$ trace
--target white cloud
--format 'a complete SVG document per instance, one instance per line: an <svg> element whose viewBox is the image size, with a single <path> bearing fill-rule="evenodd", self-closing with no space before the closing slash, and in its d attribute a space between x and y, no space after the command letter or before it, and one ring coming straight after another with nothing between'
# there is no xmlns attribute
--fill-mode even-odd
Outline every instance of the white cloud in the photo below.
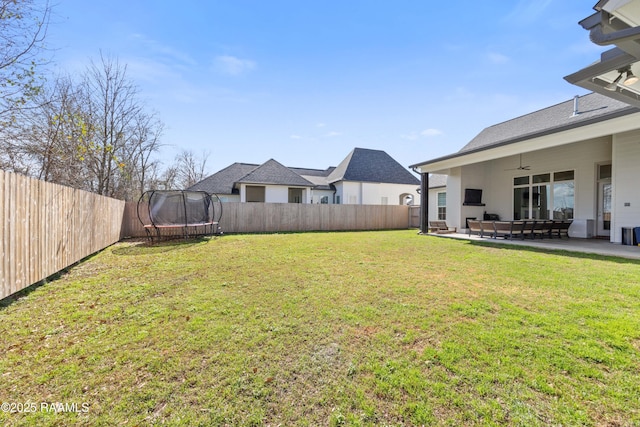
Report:
<svg viewBox="0 0 640 427"><path fill-rule="evenodd" d="M342 133L333 131L326 133L325 136L326 137L330 137L328 138L335 137L342 135Z"/></svg>
<svg viewBox="0 0 640 427"><path fill-rule="evenodd" d="M429 137L441 135L444 133L441 130L433 128L430 128L423 130L420 134L425 137Z"/></svg>
<svg viewBox="0 0 640 427"><path fill-rule="evenodd" d="M321 128L325 127L327 125L324 123L320 122L316 124L316 127Z"/></svg>
<svg viewBox="0 0 640 427"><path fill-rule="evenodd" d="M302 136L296 134L292 134L291 136L290 134L290 138L296 140L302 139Z"/></svg>
<svg viewBox="0 0 640 427"><path fill-rule="evenodd" d="M257 66L254 61L243 59L228 55L222 55L215 58L214 66L216 70L222 73L235 76L236 75L240 75L253 69Z"/></svg>

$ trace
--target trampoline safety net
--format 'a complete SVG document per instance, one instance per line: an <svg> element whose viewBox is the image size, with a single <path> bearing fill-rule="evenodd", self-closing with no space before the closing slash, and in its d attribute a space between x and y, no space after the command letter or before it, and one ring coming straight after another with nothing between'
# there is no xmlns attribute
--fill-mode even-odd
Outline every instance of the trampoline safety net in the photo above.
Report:
<svg viewBox="0 0 640 427"><path fill-rule="evenodd" d="M138 201L137 211L139 220L143 225L148 236L151 240L162 237L161 230L179 230L184 237L204 235L222 234L219 224L222 214L222 204L217 195L201 191L173 190L154 190L145 192ZM171 233L165 233L165 237L176 236L175 232Z"/></svg>

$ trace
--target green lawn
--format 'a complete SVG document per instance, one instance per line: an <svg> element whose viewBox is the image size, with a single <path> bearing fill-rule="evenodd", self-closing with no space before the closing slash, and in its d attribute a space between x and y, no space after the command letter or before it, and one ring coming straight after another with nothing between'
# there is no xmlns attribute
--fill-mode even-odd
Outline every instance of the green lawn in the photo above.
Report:
<svg viewBox="0 0 640 427"><path fill-rule="evenodd" d="M0 401L14 403L13 409L37 406L35 413L0 413L0 424L13 425L284 425L407 425L617 426L640 425L640 263L623 259L529 250L416 235L415 231L235 235L209 240L160 244L120 243L72 268L69 273L0 308ZM78 412L51 411L54 402L77 405Z"/></svg>

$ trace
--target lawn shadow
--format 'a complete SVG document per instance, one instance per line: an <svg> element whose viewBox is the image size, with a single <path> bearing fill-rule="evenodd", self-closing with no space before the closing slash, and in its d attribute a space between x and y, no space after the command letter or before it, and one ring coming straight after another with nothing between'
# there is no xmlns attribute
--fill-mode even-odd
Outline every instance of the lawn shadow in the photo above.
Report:
<svg viewBox="0 0 640 427"><path fill-rule="evenodd" d="M129 242L134 242L134 244L113 249L112 253L116 255L127 256L131 256L155 254L174 251L179 249L196 245L204 242L208 242L216 237L212 238L201 236L187 239L181 238L165 240L158 242L151 242L146 239L137 239L129 240Z"/></svg>
<svg viewBox="0 0 640 427"><path fill-rule="evenodd" d="M575 258L608 261L623 264L631 264L640 265L640 260L613 255L606 255L597 253L573 251L565 249L555 249L512 244L487 241L468 240L468 243L472 245L497 248L515 251L526 251L530 252L550 254Z"/></svg>
<svg viewBox="0 0 640 427"><path fill-rule="evenodd" d="M96 256L101 250L85 257L78 261L56 272L44 279L34 283L0 300L0 312L19 300L27 296L42 286L59 279L70 271L74 267Z"/></svg>

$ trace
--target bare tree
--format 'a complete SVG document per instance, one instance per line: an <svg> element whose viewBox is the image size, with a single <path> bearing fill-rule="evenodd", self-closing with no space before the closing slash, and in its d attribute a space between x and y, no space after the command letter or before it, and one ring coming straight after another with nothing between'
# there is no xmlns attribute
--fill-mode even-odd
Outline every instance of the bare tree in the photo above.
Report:
<svg viewBox="0 0 640 427"><path fill-rule="evenodd" d="M190 150L182 150L177 156L174 163L175 173L176 174L175 185L180 188L187 188L204 179L206 175L206 163L210 154L203 151L202 155L198 157Z"/></svg>
<svg viewBox="0 0 640 427"><path fill-rule="evenodd" d="M143 112L142 107L137 98L137 87L126 77L126 66L120 65L117 59L109 58L101 55L101 60L99 64L92 62L84 79L84 86L88 97L86 107L90 120L87 130L87 137L83 141L82 149L85 154L91 174L90 189L99 194L110 196L117 196L116 191L117 184L116 179L120 168L125 168L124 158L126 154L126 147L133 137L131 130L135 122L135 118Z"/></svg>
<svg viewBox="0 0 640 427"><path fill-rule="evenodd" d="M82 95L69 76L60 76L48 87L44 87L35 99L38 106L19 115L22 130L13 140L24 161L28 162L30 175L41 179L75 187L82 188L86 171L82 162L78 162L80 154L78 149L86 124L86 118L82 108Z"/></svg>
<svg viewBox="0 0 640 427"><path fill-rule="evenodd" d="M0 129L12 125L16 120L15 116L16 112L25 107L33 97L39 93L41 86L36 73L36 67L42 63L41 54L46 33L50 14L50 8L48 2L43 3L32 0L0 0Z"/></svg>
<svg viewBox="0 0 640 427"><path fill-rule="evenodd" d="M119 65L117 61L101 57L102 61L99 65L93 63L79 84L67 76L58 77L36 96L37 107L16 115L19 126L12 127L11 135L0 148L0 164L11 170L24 173L45 180L59 183L114 197L134 199L151 186L157 185L158 167L154 155L160 148L163 125L155 114L146 113L138 99L136 86L126 78L126 67Z"/></svg>
<svg viewBox="0 0 640 427"><path fill-rule="evenodd" d="M129 200L139 197L146 189L157 188L158 161L153 156L161 147L160 140L163 132L164 126L155 114L149 114L141 112L135 116L130 130L131 137L123 149L122 166L119 171L120 182L123 187L118 192L125 199Z"/></svg>

